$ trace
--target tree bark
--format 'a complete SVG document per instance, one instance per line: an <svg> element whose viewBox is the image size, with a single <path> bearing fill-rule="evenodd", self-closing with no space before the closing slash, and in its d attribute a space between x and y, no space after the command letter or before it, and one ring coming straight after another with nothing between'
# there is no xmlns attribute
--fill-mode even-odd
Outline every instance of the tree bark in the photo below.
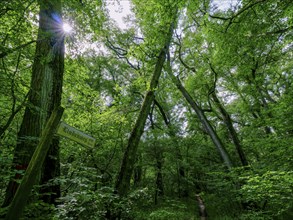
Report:
<svg viewBox="0 0 293 220"><path fill-rule="evenodd" d="M141 163L142 158L140 153L139 155L138 153L136 161L136 165L134 169L134 185L135 187L139 187L141 185L142 179L143 171Z"/></svg>
<svg viewBox="0 0 293 220"><path fill-rule="evenodd" d="M54 56L52 63L50 63L53 74L52 75L53 80L52 83L51 100L49 103L49 113L47 118L49 118L54 108L61 105L62 89L63 84L64 64L64 37L61 20L62 16L61 0L53 0L51 4L46 5L44 4L43 10L48 14L44 14L44 16L52 14L57 14L60 20L57 25L57 32L56 29L52 37L55 41L52 47ZM42 174L41 179L41 184L45 184L52 180L56 177L60 175L60 167L59 144L59 136L54 136L48 154L45 160ZM56 205L56 199L61 196L60 184L56 184L54 185L50 183L49 186L43 187L41 189L41 199L45 202Z"/></svg>
<svg viewBox="0 0 293 220"><path fill-rule="evenodd" d="M173 75L171 67L169 55L168 58L167 71L171 79L174 84L179 90L195 112L203 126L211 138L214 144L225 164L230 170L233 166L232 162L225 148L217 134L207 119L204 113L197 103L196 103L188 92L181 83L180 80Z"/></svg>
<svg viewBox="0 0 293 220"><path fill-rule="evenodd" d="M17 142L14 152L13 164L12 168L18 170L26 170L26 169L35 149L38 144L40 135L44 127L46 121L50 116L52 111L56 106L60 106L62 90L64 66L64 36L62 31L61 10L61 0L50 0L52 1L39 0L40 9L39 16L39 30L35 56L32 72L31 87L28 99L28 105L25 110L22 123L18 133ZM46 178L42 177L43 181L49 179L56 174L55 170L59 161L51 158L58 158L58 141L54 140L50 151L51 153L45 163ZM11 180L8 185L3 206L4 207L9 205L15 193L18 186L17 182L15 180ZM13 179L21 179L20 174ZM46 163L49 159L53 163Z"/></svg>
<svg viewBox="0 0 293 220"><path fill-rule="evenodd" d="M211 94L213 100L215 104L219 110L223 118L223 120L227 128L231 138L234 144L240 159L242 166L248 166L248 163L245 154L243 150L239 139L236 131L233 125L231 118L229 114L225 109L218 98L216 94L216 91L213 91Z"/></svg>
<svg viewBox="0 0 293 220"><path fill-rule="evenodd" d="M23 178L9 207L5 220L18 220L21 216L25 206L28 198L40 172L41 172L42 166L44 162L56 129L61 118L65 108L59 107L52 113L50 118L47 123L45 128L42 134L41 139L34 153L27 169Z"/></svg>
<svg viewBox="0 0 293 220"><path fill-rule="evenodd" d="M137 119L133 128L130 136L128 142L123 158L119 173L116 182L115 187L115 191L121 196L125 196L129 189L131 176L134 168L135 159L138 146L141 136L143 133L146 120L150 111L151 105L153 103L155 90L156 90L158 83L162 70L166 57L167 52L170 44L173 32L173 28L174 24L172 23L166 37L166 41L164 46L161 50L156 63L153 75L151 79L150 85L149 89L146 94Z"/></svg>

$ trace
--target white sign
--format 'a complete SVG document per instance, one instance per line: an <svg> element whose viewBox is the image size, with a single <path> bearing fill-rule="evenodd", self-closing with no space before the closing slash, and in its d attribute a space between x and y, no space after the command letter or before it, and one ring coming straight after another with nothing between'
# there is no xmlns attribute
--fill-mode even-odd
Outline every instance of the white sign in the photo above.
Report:
<svg viewBox="0 0 293 220"><path fill-rule="evenodd" d="M86 146L93 147L95 146L95 143L96 139L74 128L63 122L60 122L59 126L57 130L57 134L68 138L81 144Z"/></svg>

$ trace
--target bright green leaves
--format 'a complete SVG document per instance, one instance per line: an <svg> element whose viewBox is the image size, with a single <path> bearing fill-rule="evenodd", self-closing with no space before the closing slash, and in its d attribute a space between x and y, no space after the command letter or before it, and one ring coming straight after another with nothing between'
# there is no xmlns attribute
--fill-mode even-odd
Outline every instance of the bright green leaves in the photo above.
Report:
<svg viewBox="0 0 293 220"><path fill-rule="evenodd" d="M102 1L97 1L83 0L81 1L65 1L63 7L63 16L67 19L73 22L73 24L77 26L76 27L78 34L90 34L88 33L102 34L102 26L105 21L104 8Z"/></svg>
<svg viewBox="0 0 293 220"><path fill-rule="evenodd" d="M132 1L134 5L133 10L137 21L140 27L140 30L143 36L149 45L151 45L158 50L163 46L165 37L168 32L170 24L174 22L174 19L177 15L179 1L170 1L166 0L160 1L156 0L146 1L148 0L139 1L135 0Z"/></svg>
<svg viewBox="0 0 293 220"><path fill-rule="evenodd" d="M240 192L243 197L244 201L249 202L254 202L258 204L272 216L279 216L290 207L292 199L293 187L292 189L293 183L293 172L277 171L268 171L261 175L257 175L247 176L243 178L246 182L245 186L242 186Z"/></svg>
<svg viewBox="0 0 293 220"><path fill-rule="evenodd" d="M0 18L1 22L0 29L0 79L0 119L1 117L0 127L1 135L4 134L1 144L13 146L15 139L15 135L17 132L18 117L16 114L25 103L26 95L29 89L31 69L35 47L34 40L36 39L37 27L35 19L36 7L35 2L5 1L1 1ZM15 117L17 120L13 121Z"/></svg>

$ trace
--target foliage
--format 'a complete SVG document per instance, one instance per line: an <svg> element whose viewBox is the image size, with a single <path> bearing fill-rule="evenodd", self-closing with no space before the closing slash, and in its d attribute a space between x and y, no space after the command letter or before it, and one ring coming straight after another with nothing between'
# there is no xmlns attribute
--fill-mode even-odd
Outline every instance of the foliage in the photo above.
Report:
<svg viewBox="0 0 293 220"><path fill-rule="evenodd" d="M111 215L112 219L115 216L124 219L135 219L135 210L139 207L148 206L149 196L146 189L143 189L132 192L127 198L120 199L117 195L113 194L113 189L108 187L101 187L98 191L94 191L84 190L79 193L75 192L59 199L63 203L57 207L57 215L54 217L57 219L74 219L78 218L87 219L108 219Z"/></svg>
<svg viewBox="0 0 293 220"><path fill-rule="evenodd" d="M20 219L26 220L33 219L47 220L45 219L52 219L52 217L56 211L54 205L43 202L43 201L38 200L33 202L32 202L27 205L23 215L24 217Z"/></svg>
<svg viewBox="0 0 293 220"><path fill-rule="evenodd" d="M63 20L73 25L73 32L65 36L66 45L64 83L62 94L62 105L66 108L62 120L96 139L96 146L91 149L64 138L60 138L60 156L61 174L49 183L61 185L62 195L56 208L38 199L42 196L36 192L26 210L27 219L75 219L106 219L110 217L120 219L197 219L199 215L195 194L201 194L210 219L292 219L293 176L292 137L293 132L292 51L292 27L293 9L291 0L252 0L233 1L233 5L224 9L221 1L133 0L130 5L132 13L127 20L130 28L122 30L112 22L107 7L113 1L63 1ZM10 179L24 173L13 168L12 160L18 131L25 107L31 105L26 99L29 89L38 28L37 23L38 1L2 1L0 8L0 165L0 203L4 199L6 187ZM165 64L155 94L155 101L151 107L139 146L130 185L130 193L123 198L118 197L113 191L127 142L139 113L145 93L149 88L149 81L174 13L178 11L177 27L170 46L170 63L172 71L204 113L231 158L234 166L228 170L224 165L206 129L168 76ZM242 167L234 144L222 114L211 96L212 92L216 92L220 103L229 115L237 136L249 163L249 167ZM163 194L158 194L158 188L163 189ZM7 209L1 208L1 217Z"/></svg>
<svg viewBox="0 0 293 220"><path fill-rule="evenodd" d="M163 204L156 208L156 210L152 211L146 219L157 220L178 219L194 219L194 214L195 210L192 206L194 205L191 203L196 202L192 200L190 201L185 201L185 204L181 201L171 200L173 199L167 199Z"/></svg>
<svg viewBox="0 0 293 220"><path fill-rule="evenodd" d="M242 177L246 183L245 185L241 187L240 193L243 197L243 201L255 202L261 206L264 213L265 213L269 216L279 216L291 208L292 205L291 202L293 190L292 186L293 182L292 171L287 172L285 171L267 171L262 174L244 177Z"/></svg>

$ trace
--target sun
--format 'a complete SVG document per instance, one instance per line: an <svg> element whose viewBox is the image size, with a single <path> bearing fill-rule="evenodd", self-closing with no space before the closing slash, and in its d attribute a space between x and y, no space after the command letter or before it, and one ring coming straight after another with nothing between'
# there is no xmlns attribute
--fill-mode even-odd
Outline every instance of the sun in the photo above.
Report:
<svg viewBox="0 0 293 220"><path fill-rule="evenodd" d="M70 33L72 31L72 27L67 23L63 23L63 31L67 33Z"/></svg>

